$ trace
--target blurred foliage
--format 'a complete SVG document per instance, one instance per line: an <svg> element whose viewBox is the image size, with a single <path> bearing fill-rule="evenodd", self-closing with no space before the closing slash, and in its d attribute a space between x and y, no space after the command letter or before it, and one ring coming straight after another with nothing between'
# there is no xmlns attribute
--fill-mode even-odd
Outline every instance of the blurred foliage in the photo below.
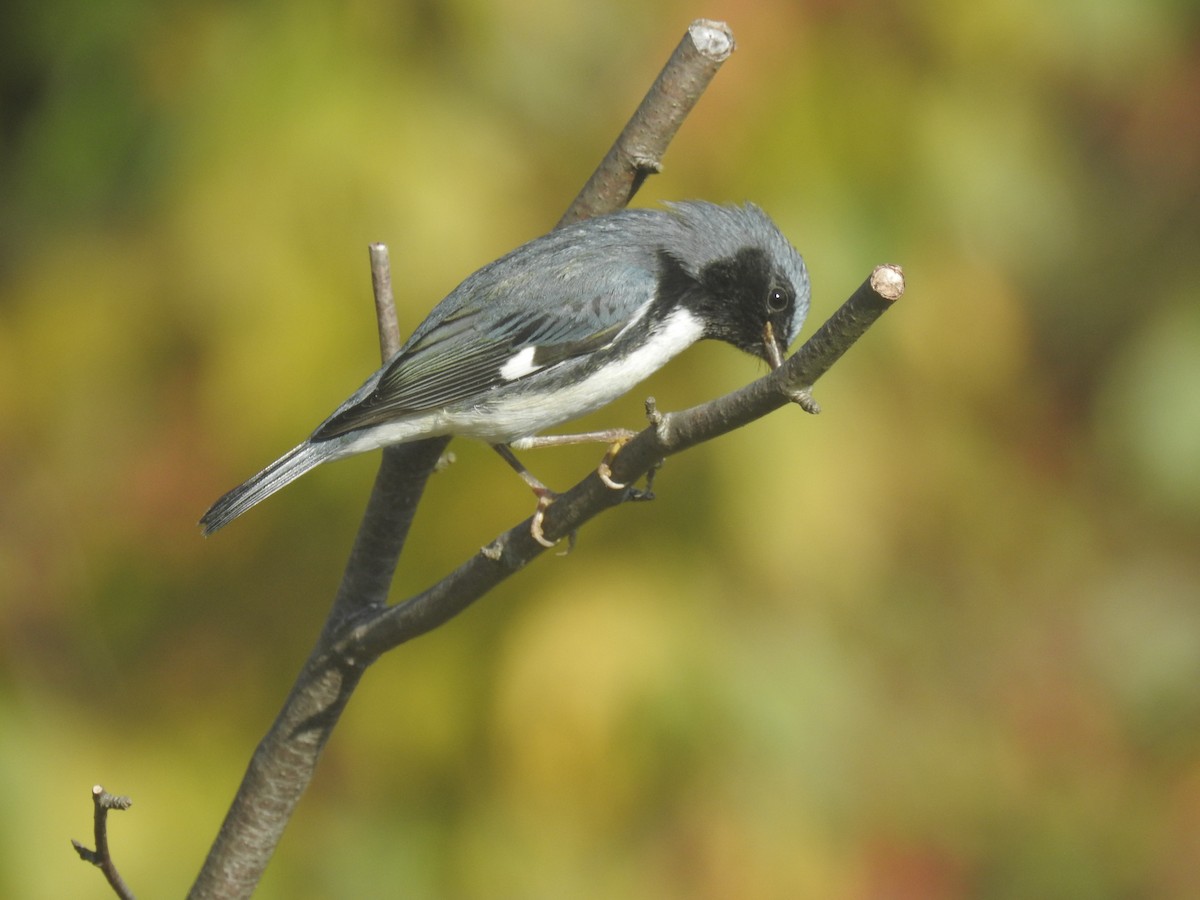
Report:
<svg viewBox="0 0 1200 900"><path fill-rule="evenodd" d="M323 468L206 542L193 523L211 500L300 439L376 366L366 242L388 241L406 330L466 273L556 221L695 14L726 17L740 43L641 198L755 199L774 215L810 261L818 325L879 261L905 265L909 294L818 387L821 418L787 411L668 463L657 482L659 501L608 513L565 560L549 555L447 627L383 659L365 679L263 884L260 897L1187 897L1200 881L1200 311L1194 265L1200 238L1200 43L1195 5L1167 0L737 2L709 11L678 2L148 3L14 2L0 31L0 785L0 895L107 897L100 875L75 860L67 839L90 837L90 785L133 795L133 809L112 819L121 870L144 896L180 896L198 867L249 756L307 652L335 585L375 468L370 457ZM456 444L458 463L431 483L394 596L422 587L531 510L527 491L485 448ZM674 409L740 386L760 370L724 347L699 347L594 421L636 425L645 393ZM569 485L596 461L587 448L542 453L530 463L549 484Z"/></svg>

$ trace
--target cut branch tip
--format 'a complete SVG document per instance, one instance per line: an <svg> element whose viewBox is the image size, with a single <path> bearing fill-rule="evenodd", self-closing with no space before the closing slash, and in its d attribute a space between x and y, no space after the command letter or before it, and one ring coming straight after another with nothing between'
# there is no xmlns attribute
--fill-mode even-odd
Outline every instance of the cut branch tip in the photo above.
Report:
<svg viewBox="0 0 1200 900"><path fill-rule="evenodd" d="M873 291L889 303L897 300L903 295L905 288L905 280L902 268L898 265L892 264L886 264L875 267L870 278L870 284Z"/></svg>
<svg viewBox="0 0 1200 900"><path fill-rule="evenodd" d="M725 22L706 19L697 19L689 27L688 32L694 45L699 52L717 62L724 62L737 47L731 30Z"/></svg>

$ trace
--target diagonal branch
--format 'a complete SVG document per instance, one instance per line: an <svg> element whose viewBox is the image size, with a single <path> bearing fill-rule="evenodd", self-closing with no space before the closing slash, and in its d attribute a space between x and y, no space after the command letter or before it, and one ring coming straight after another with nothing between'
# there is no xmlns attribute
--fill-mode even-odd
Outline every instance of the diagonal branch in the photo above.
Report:
<svg viewBox="0 0 1200 900"><path fill-rule="evenodd" d="M817 332L781 368L735 392L681 412L658 414L648 400L652 423L623 448L611 466L615 481L630 485L649 473L665 458L743 426L801 397L903 293L903 275L898 266L880 266ZM351 658L373 658L446 622L545 551L531 536L528 519L503 534L431 588L370 618L348 633L334 654ZM594 472L553 502L547 511L543 529L549 539L569 535L604 510L632 498L633 490L613 491Z"/></svg>
<svg viewBox="0 0 1200 900"><path fill-rule="evenodd" d="M625 207L648 176L660 172L662 155L684 120L719 69L735 49L733 34L725 23L702 19L694 21L638 108L602 161L559 222L558 227Z"/></svg>

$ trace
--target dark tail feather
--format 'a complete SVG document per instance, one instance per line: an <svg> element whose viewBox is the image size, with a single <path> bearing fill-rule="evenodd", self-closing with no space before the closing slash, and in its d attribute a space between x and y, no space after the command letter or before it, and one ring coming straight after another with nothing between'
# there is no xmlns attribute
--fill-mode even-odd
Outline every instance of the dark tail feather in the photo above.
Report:
<svg viewBox="0 0 1200 900"><path fill-rule="evenodd" d="M249 509L327 459L329 454L320 447L306 442L293 449L247 481L222 496L204 515L199 522L205 536L212 534Z"/></svg>

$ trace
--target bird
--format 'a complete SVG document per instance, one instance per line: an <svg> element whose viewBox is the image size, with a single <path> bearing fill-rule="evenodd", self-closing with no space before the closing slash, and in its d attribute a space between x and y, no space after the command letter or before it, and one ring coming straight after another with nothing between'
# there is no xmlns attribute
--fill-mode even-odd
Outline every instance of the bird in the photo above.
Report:
<svg viewBox="0 0 1200 900"><path fill-rule="evenodd" d="M215 502L199 521L208 536L319 464L397 444L445 435L477 439L492 445L525 479L540 500L531 530L540 543L551 546L541 533L541 514L554 495L522 467L511 450L583 439L609 440L610 456L632 432L617 429L580 435L545 435L541 433L600 408L624 394L700 339L721 340L777 368L802 327L810 305L810 281L804 260L767 214L753 203L725 205L695 200L663 204L663 208L629 208L564 226L532 240L474 272L439 302L400 348L301 443ZM624 488L608 477L607 456L600 473L610 487Z"/></svg>

